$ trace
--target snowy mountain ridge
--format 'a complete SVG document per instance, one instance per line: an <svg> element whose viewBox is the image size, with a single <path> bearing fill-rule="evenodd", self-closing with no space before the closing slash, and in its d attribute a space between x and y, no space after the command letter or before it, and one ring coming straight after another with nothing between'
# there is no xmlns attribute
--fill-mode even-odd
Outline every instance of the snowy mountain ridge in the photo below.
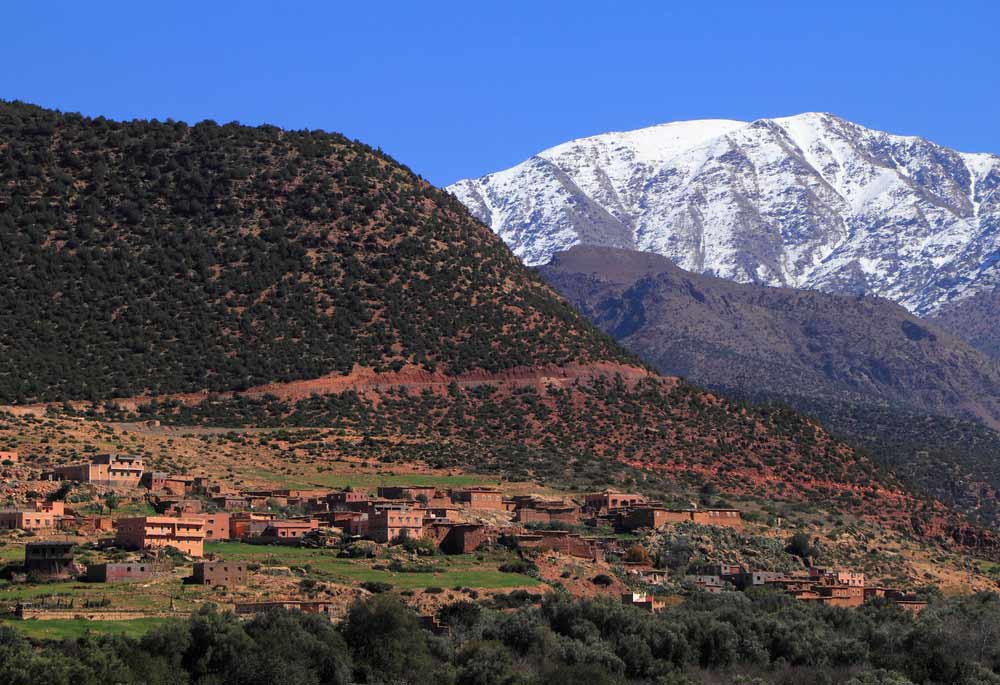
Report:
<svg viewBox="0 0 1000 685"><path fill-rule="evenodd" d="M756 121L702 120L669 123L633 131L608 133L559 144L509 169L447 187L530 265L546 264L554 254L579 243L661 253L685 269L738 281L849 293L869 293L895 300L917 314L934 313L946 304L995 286L1000 279L1000 156L958 152L915 136L900 136L866 128L829 114L810 113Z"/></svg>

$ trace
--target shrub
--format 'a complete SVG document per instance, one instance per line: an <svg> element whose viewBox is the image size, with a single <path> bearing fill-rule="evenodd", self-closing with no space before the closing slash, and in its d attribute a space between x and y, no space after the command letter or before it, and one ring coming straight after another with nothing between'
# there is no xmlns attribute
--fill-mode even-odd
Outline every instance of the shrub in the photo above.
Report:
<svg viewBox="0 0 1000 685"><path fill-rule="evenodd" d="M606 587L610 586L613 582L612 578L606 574L597 574L590 582L602 587Z"/></svg>

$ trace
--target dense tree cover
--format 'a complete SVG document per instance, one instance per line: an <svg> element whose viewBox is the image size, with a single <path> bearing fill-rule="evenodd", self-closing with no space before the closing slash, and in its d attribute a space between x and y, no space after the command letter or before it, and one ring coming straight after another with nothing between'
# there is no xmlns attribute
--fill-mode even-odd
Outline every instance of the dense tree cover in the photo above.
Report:
<svg viewBox="0 0 1000 685"><path fill-rule="evenodd" d="M33 645L9 628L0 628L0 681L14 685L39 683L85 685L111 683L369 683L485 685L586 682L592 685L619 683L681 684L716 683L823 685L905 685L909 683L971 684L1000 682L1000 601L993 593L938 601L916 618L890 604L871 604L859 609L832 608L793 600L783 594L763 593L697 597L654 615L609 599L575 600L563 595L548 595L539 604L510 611L491 609L465 601L442 607L437 617L451 628L448 635L436 636L422 630L415 614L389 593L356 604L337 627L322 617L278 610L245 622L207 607L189 620L171 623L139 639L87 636L74 641Z"/></svg>
<svg viewBox="0 0 1000 685"><path fill-rule="evenodd" d="M968 515L971 520L987 526L995 525L1000 519L1000 462L995 458L1000 451L1000 432L974 421L957 418L916 413L885 405L795 397L778 397L756 394L744 398L757 404L790 405L816 419L836 438L869 455L882 466L894 473L911 488L925 493Z"/></svg>
<svg viewBox="0 0 1000 685"><path fill-rule="evenodd" d="M349 371L354 364L393 370L408 363L448 373L593 359L633 359L569 308L456 201L378 151L336 134L228 124L144 121L118 122L55 112L20 103L0 102L0 401L86 399L154 392L241 389L252 385Z"/></svg>

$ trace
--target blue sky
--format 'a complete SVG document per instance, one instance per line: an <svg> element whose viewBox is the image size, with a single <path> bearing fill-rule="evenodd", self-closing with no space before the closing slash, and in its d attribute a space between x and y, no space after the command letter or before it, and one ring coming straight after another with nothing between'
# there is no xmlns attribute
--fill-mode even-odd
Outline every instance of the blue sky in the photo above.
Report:
<svg viewBox="0 0 1000 685"><path fill-rule="evenodd" d="M92 115L275 124L286 127L336 130L382 148L438 185L507 167L544 148L575 137L681 119L708 118L750 119L826 110L875 128L922 136L962 150L1000 152L1000 2L667 2L376 2L196 3L22 2L5 5L5 35L0 44L0 96Z"/></svg>

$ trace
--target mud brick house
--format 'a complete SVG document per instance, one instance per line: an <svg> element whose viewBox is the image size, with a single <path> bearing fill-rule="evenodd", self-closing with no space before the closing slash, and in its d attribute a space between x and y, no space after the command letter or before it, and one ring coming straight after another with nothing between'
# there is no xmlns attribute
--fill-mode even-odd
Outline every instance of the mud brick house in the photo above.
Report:
<svg viewBox="0 0 1000 685"><path fill-rule="evenodd" d="M326 496L326 501L330 508L335 510L364 511L368 509L368 493L363 490L342 490L339 492L332 492Z"/></svg>
<svg viewBox="0 0 1000 685"><path fill-rule="evenodd" d="M221 512L207 514L201 514L189 517L201 520L203 524L204 534L206 541L221 540L227 540L231 539L231 517L229 513Z"/></svg>
<svg viewBox="0 0 1000 685"><path fill-rule="evenodd" d="M484 524L444 522L429 522L424 528L423 537L434 540L440 550L446 554L468 554L474 552L483 544L492 541L495 537L495 533Z"/></svg>
<svg viewBox="0 0 1000 685"><path fill-rule="evenodd" d="M661 583L667 580L669 576L669 572L665 570L652 568L651 565L628 562L624 562L623 565L625 573L636 578L640 581L649 585L653 585Z"/></svg>
<svg viewBox="0 0 1000 685"><path fill-rule="evenodd" d="M401 537L419 538L423 535L424 514L423 510L411 509L404 510L392 509L383 509L369 514L368 525L368 537L376 542L387 543Z"/></svg>
<svg viewBox="0 0 1000 685"><path fill-rule="evenodd" d="M279 490L247 490L242 493L248 500L249 505L251 509L266 509L272 505L279 507L287 507L289 504L288 497Z"/></svg>
<svg viewBox="0 0 1000 685"><path fill-rule="evenodd" d="M521 534L516 536L519 546L530 549L536 549L548 551L557 551L581 558L594 559L603 559L603 551L598 541L590 538L582 538L579 534L555 530L539 530L529 534Z"/></svg>
<svg viewBox="0 0 1000 685"><path fill-rule="evenodd" d="M55 467L51 473L52 480L66 480L120 487L138 487L143 473L143 461L140 457L124 455L97 455L89 463L61 466Z"/></svg>
<svg viewBox="0 0 1000 685"><path fill-rule="evenodd" d="M234 604L235 614L244 615L262 613L269 611L275 608L282 608L292 611L296 610L305 613L325 615L332 619L338 616L338 606L333 602L313 601L280 600L276 601L244 602Z"/></svg>
<svg viewBox="0 0 1000 685"><path fill-rule="evenodd" d="M0 451L0 465L8 466L18 464L19 462L19 453L15 451Z"/></svg>
<svg viewBox="0 0 1000 685"><path fill-rule="evenodd" d="M427 506L423 508L427 516L442 520L451 521L456 521L460 519L461 508L447 505L436 506Z"/></svg>
<svg viewBox="0 0 1000 685"><path fill-rule="evenodd" d="M809 577L828 585L846 585L849 587L858 587L863 588L865 585L865 574L854 571L850 571L829 569L822 569L813 567L809 569Z"/></svg>
<svg viewBox="0 0 1000 685"><path fill-rule="evenodd" d="M91 530L95 532L108 532L114 530L113 518L110 516L89 515L91 516L80 516L78 519L79 527L84 530Z"/></svg>
<svg viewBox="0 0 1000 685"><path fill-rule="evenodd" d="M873 600L877 598L883 598L893 602L902 609L910 612L916 614L923 610L927 606L927 602L918 598L917 595L897 589L876 586L864 588L864 595L865 601Z"/></svg>
<svg viewBox="0 0 1000 685"><path fill-rule="evenodd" d="M665 525L690 521L702 525L730 527L740 529L744 526L740 512L734 509L667 509L659 507L639 506L625 511L620 521L620 528L627 531L642 528L648 528L657 529Z"/></svg>
<svg viewBox="0 0 1000 685"><path fill-rule="evenodd" d="M719 576L715 575L686 575L683 580L706 592L717 594L734 588Z"/></svg>
<svg viewBox="0 0 1000 685"><path fill-rule="evenodd" d="M623 593L622 598L623 604L634 606L642 609L651 613L656 613L665 607L665 603L657 600L651 595L644 593Z"/></svg>
<svg viewBox="0 0 1000 685"><path fill-rule="evenodd" d="M402 499L420 501L429 501L435 498L437 491L436 487L432 486L406 485L398 486L381 486L377 488L377 496L381 498L390 499Z"/></svg>
<svg viewBox="0 0 1000 685"><path fill-rule="evenodd" d="M586 495L584 508L592 512L604 512L634 507L642 505L647 503L647 499L642 495L635 493L623 493L613 489L605 489L603 491Z"/></svg>
<svg viewBox="0 0 1000 685"><path fill-rule="evenodd" d="M139 484L154 492L164 491L177 496L183 496L193 491L194 487L194 477L185 475L175 474L168 474L156 471L152 472L146 472L143 473Z"/></svg>
<svg viewBox="0 0 1000 685"><path fill-rule="evenodd" d="M720 509L701 509L691 510L691 521L698 524L704 525L729 527L742 529L743 523L741 512L735 509Z"/></svg>
<svg viewBox="0 0 1000 685"><path fill-rule="evenodd" d="M155 471L145 471L140 478L140 485L153 492L164 490L164 483L166 482L167 474L163 472Z"/></svg>
<svg viewBox="0 0 1000 685"><path fill-rule="evenodd" d="M242 562L224 561L220 560L198 562L193 565L193 572L190 581L195 584L222 586L229 589L238 587L246 584L248 579L248 570L246 564Z"/></svg>
<svg viewBox="0 0 1000 685"><path fill-rule="evenodd" d="M580 523L580 508L575 505L561 502L551 502L532 500L519 504L515 499L515 521L522 523L529 523L533 522L546 523L558 522L556 523L576 524Z"/></svg>
<svg viewBox="0 0 1000 685"><path fill-rule="evenodd" d="M136 562L108 563L89 565L83 580L90 582L97 582L101 583L116 582L141 581L150 579L162 572L162 568L150 562L145 561Z"/></svg>
<svg viewBox="0 0 1000 685"><path fill-rule="evenodd" d="M196 499L184 499L178 496L172 495L167 495L158 499L155 507L159 512L169 516L183 516L191 514L200 514L202 511L202 500Z"/></svg>
<svg viewBox="0 0 1000 685"><path fill-rule="evenodd" d="M864 601L864 588L847 586L835 585L828 586L824 585L815 585L813 590L819 597L815 600L827 605L845 607L858 607L862 605Z"/></svg>
<svg viewBox="0 0 1000 685"><path fill-rule="evenodd" d="M212 497L211 501L217 507L227 511L239 511L246 510L249 506L247 498L237 494L226 494Z"/></svg>
<svg viewBox="0 0 1000 685"><path fill-rule="evenodd" d="M357 522L363 522L365 527L365 533L367 529L368 514L363 512L333 510L335 511L320 512L313 515L316 519L330 527L338 528L352 534L364 534L354 532Z"/></svg>
<svg viewBox="0 0 1000 685"><path fill-rule="evenodd" d="M0 529L16 529L29 531L50 530L57 527L58 518L52 511L0 511Z"/></svg>
<svg viewBox="0 0 1000 685"><path fill-rule="evenodd" d="M194 518L181 518L160 516L154 517L142 517L124 518L117 521L115 544L128 549L145 550L172 547L190 556L199 557L203 555L204 525L202 521Z"/></svg>
<svg viewBox="0 0 1000 685"><path fill-rule="evenodd" d="M752 571L749 575L749 584L753 586L759 586L778 581L789 580L784 572L762 571Z"/></svg>
<svg viewBox="0 0 1000 685"><path fill-rule="evenodd" d="M50 579L71 577L76 570L72 549L75 543L67 541L41 541L26 543L25 548L25 554L24 567L27 574L34 578L43 578Z"/></svg>
<svg viewBox="0 0 1000 685"><path fill-rule="evenodd" d="M259 535L249 537L249 541L265 544L297 545L305 534L318 529L319 525L317 519L307 520L276 520L269 522Z"/></svg>
<svg viewBox="0 0 1000 685"><path fill-rule="evenodd" d="M36 500L30 504L32 504L32 508L37 512L48 512L58 517L65 516L65 502L60 500L52 501Z"/></svg>
<svg viewBox="0 0 1000 685"><path fill-rule="evenodd" d="M452 492L452 500L471 509L494 510L505 510L502 491L496 488L488 487L468 487L470 488L459 489Z"/></svg>
<svg viewBox="0 0 1000 685"><path fill-rule="evenodd" d="M230 537L237 540L242 539L250 535L255 535L260 533L267 527L268 523L276 518L273 514L265 513L243 512L238 512L230 515Z"/></svg>

